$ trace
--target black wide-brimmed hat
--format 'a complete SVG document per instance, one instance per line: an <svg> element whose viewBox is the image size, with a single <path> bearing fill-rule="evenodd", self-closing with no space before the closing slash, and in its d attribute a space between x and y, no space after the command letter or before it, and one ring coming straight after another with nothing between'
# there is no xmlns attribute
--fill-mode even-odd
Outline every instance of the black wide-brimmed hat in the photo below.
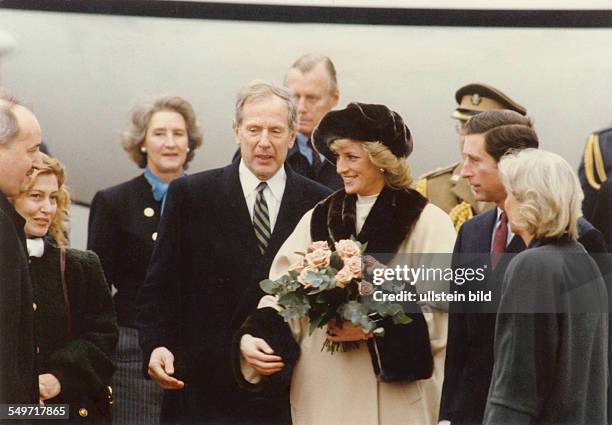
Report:
<svg viewBox="0 0 612 425"><path fill-rule="evenodd" d="M334 164L336 160L336 156L330 148L332 142L339 139L349 139L360 142L382 142L397 158L407 158L412 151L413 147L410 131L403 121L399 114L382 105L353 102L348 104L345 109L328 112L319 123L313 133L313 141L315 148Z"/></svg>

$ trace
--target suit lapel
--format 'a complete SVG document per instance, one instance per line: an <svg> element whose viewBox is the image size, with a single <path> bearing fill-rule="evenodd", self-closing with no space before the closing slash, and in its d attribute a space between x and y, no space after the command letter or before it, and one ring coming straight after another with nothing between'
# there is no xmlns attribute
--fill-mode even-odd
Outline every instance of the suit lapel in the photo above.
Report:
<svg viewBox="0 0 612 425"><path fill-rule="evenodd" d="M522 239L519 235L514 235L510 242L507 246L505 250L505 253L518 253L526 249L526 247L523 240Z"/></svg>
<svg viewBox="0 0 612 425"><path fill-rule="evenodd" d="M477 245L473 247L473 251L472 252L489 253L491 250L492 237L497 216L497 211L495 208L491 210L481 214L482 218L482 222L475 230L479 236L473 239Z"/></svg>

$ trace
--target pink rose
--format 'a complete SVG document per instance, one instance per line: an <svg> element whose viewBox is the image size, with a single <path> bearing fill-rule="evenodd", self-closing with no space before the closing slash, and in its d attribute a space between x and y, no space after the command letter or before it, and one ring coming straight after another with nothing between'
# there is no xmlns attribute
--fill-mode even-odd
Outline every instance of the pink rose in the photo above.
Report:
<svg viewBox="0 0 612 425"><path fill-rule="evenodd" d="M354 276L353 275L346 267L345 267L338 271L335 277L336 285L337 286L341 288L345 287L350 283Z"/></svg>
<svg viewBox="0 0 612 425"><path fill-rule="evenodd" d="M306 278L309 272L317 273L317 269L306 266L300 273L297 278L297 281L301 284L306 288L308 288L312 285L306 283Z"/></svg>
<svg viewBox="0 0 612 425"><path fill-rule="evenodd" d="M310 253L306 254L305 258L307 263L309 267L316 268L320 268L327 267L330 263L331 251L323 249L317 249Z"/></svg>
<svg viewBox="0 0 612 425"><path fill-rule="evenodd" d="M289 267L289 271L291 271L299 273L304 269L304 259L301 259Z"/></svg>
<svg viewBox="0 0 612 425"><path fill-rule="evenodd" d="M374 292L374 288L373 284L364 280L358 282L358 287L360 295L365 296L370 295Z"/></svg>
<svg viewBox="0 0 612 425"><path fill-rule="evenodd" d="M330 249L327 241L314 241L316 242L312 242L312 243L308 249L309 252L315 251L319 249L328 250Z"/></svg>
<svg viewBox="0 0 612 425"><path fill-rule="evenodd" d="M360 255L360 250L358 246L353 240L345 239L335 243L335 247L338 254L343 260L347 258Z"/></svg>
<svg viewBox="0 0 612 425"><path fill-rule="evenodd" d="M345 268L356 278L361 278L362 274L362 261L360 257L351 257L344 260L344 268Z"/></svg>

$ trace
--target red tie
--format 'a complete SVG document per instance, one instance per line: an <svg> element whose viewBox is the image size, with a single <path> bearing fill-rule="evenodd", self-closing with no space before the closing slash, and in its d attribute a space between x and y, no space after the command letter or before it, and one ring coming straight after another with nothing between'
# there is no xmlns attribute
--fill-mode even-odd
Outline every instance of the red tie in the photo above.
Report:
<svg viewBox="0 0 612 425"><path fill-rule="evenodd" d="M495 233L491 255L491 262L494 269L501 258L502 255L505 251L508 233L507 218L506 214L503 211L500 216L500 220Z"/></svg>

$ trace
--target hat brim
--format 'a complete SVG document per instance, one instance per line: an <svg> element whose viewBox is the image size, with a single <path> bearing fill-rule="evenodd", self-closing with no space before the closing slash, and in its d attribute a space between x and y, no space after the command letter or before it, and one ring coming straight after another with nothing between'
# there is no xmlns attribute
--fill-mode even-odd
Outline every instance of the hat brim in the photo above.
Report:
<svg viewBox="0 0 612 425"><path fill-rule="evenodd" d="M475 115L476 115L480 112L473 111L475 112L470 113L463 111L455 110L451 115L452 118L459 120L466 121L468 120Z"/></svg>

